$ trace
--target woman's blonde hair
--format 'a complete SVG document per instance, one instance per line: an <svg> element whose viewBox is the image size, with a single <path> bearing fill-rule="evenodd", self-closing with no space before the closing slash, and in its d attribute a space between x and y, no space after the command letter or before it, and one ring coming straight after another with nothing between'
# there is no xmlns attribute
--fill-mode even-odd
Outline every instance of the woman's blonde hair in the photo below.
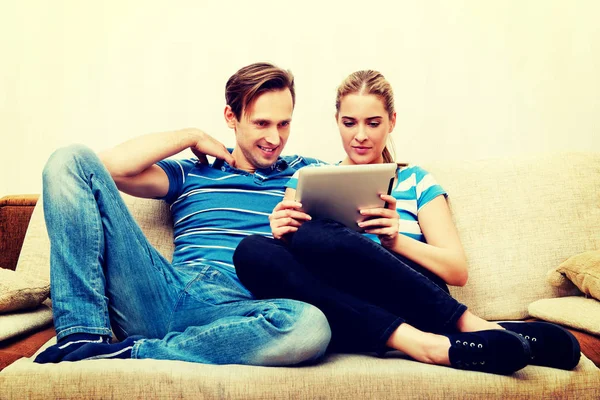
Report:
<svg viewBox="0 0 600 400"><path fill-rule="evenodd" d="M336 103L336 118L338 116L342 99L349 94L370 94L378 96L382 101L385 109L390 119L392 118L395 111L394 104L394 97L392 88L390 84L380 72L373 70L360 70L349 75L339 86L337 90ZM389 140L382 152L382 156L385 163L391 163L395 162L393 142ZM387 145L393 150L391 152Z"/></svg>

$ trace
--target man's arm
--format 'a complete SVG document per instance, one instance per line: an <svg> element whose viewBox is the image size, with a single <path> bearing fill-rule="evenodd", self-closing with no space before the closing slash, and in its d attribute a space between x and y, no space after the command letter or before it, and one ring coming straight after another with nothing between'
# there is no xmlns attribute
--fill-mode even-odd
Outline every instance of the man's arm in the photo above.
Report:
<svg viewBox="0 0 600 400"><path fill-rule="evenodd" d="M99 156L114 180L119 190L134 196L147 198L164 197L169 191L169 180L163 169L156 165L157 162L190 148L201 162L207 162L206 154L225 159L231 165L235 164L233 158L224 145L199 129L190 128L171 132L155 133L142 136L123 143L109 150L101 152Z"/></svg>

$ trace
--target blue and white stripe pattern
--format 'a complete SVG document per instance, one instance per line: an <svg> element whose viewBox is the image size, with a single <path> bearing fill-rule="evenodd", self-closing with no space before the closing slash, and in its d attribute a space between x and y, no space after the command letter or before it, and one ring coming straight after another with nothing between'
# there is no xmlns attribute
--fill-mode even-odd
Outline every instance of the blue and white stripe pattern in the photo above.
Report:
<svg viewBox="0 0 600 400"><path fill-rule="evenodd" d="M421 208L439 195L448 196L445 191L428 172L416 165L410 165L398 168L397 173L398 178L395 186L392 191L391 195L397 199L396 209L400 217L399 226L399 233L413 238L422 242L426 242L425 238L418 222L418 213ZM285 186L294 189L297 187L297 180L298 174L296 173L288 182ZM379 243L379 240L376 235L366 234L366 236Z"/></svg>
<svg viewBox="0 0 600 400"><path fill-rule="evenodd" d="M268 217L277 203L284 197L285 184L298 169L311 164L321 164L319 160L297 156L280 157L272 167L258 170L253 174L232 167L221 160L217 160L210 166L199 164L196 159L179 160L167 159L157 163L166 173L169 179L169 191L163 199L170 204L173 218L175 251L173 257L173 265L192 266L200 264L207 264L233 268L232 256L237 245L244 237L254 234L272 237Z"/></svg>
<svg viewBox="0 0 600 400"><path fill-rule="evenodd" d="M400 217L399 226L399 232L422 242L426 242L425 238L418 222L418 213L422 207L438 196L442 195L447 196L445 191L435 180L433 176L418 166L414 165L408 165L397 170L398 178L397 182L391 194L397 200L396 209Z"/></svg>

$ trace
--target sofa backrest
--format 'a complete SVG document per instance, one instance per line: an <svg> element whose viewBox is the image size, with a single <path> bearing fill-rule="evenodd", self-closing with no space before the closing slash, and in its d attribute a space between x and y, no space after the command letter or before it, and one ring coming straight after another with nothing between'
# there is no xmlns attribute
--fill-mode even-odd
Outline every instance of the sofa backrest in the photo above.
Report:
<svg viewBox="0 0 600 400"><path fill-rule="evenodd" d="M440 161L421 165L448 191L451 210L468 258L470 279L464 288L451 288L452 294L477 314L487 319L519 319L527 317L527 305L538 299L570 295L577 291L560 291L548 285L545 278L548 271L569 257L584 251L600 249L600 153L569 153L464 162L460 161ZM161 201L141 199L123 195L128 207L151 242L167 259L171 259L173 250L171 220L168 206ZM49 280L49 244L43 218L42 201L39 201L31 219L17 267L19 271Z"/></svg>
<svg viewBox="0 0 600 400"><path fill-rule="evenodd" d="M586 251L600 248L600 153L563 153L463 162L437 162L423 165L448 192L450 207L469 262L469 281L464 288L451 288L451 293L478 315L493 320L527 318L527 306L535 300L577 294L578 290L559 290L546 282L547 273L571 256Z"/></svg>

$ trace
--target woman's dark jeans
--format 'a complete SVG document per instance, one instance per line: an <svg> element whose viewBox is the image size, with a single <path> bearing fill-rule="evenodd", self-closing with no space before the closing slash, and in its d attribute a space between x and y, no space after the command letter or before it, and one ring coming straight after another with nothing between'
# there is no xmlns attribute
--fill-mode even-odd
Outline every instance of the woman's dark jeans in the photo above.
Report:
<svg viewBox="0 0 600 400"><path fill-rule="evenodd" d="M355 232L332 220L318 219L303 223L287 244L282 241L256 235L245 238L238 246L233 256L237 274L242 283L258 298L289 298L313 304L322 310L327 317L332 331L330 350L340 352L384 352L389 337L401 323L406 322L423 331L438 333L456 332L456 322L467 308L450 296L447 286L439 277L415 263L388 250L359 233Z"/></svg>

